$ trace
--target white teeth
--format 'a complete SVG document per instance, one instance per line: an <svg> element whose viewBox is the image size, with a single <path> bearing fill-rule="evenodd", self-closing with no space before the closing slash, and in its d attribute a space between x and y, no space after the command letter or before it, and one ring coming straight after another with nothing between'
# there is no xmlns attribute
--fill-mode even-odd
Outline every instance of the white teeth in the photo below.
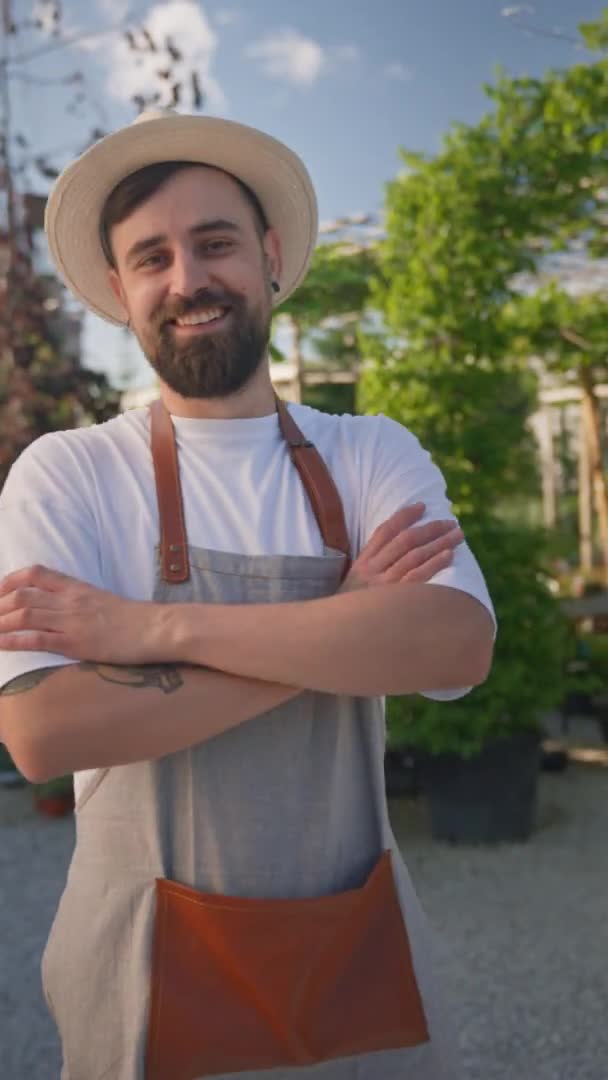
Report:
<svg viewBox="0 0 608 1080"><path fill-rule="evenodd" d="M219 308L215 308L180 318L176 320L177 326L192 326L206 323L222 316L223 310Z"/></svg>

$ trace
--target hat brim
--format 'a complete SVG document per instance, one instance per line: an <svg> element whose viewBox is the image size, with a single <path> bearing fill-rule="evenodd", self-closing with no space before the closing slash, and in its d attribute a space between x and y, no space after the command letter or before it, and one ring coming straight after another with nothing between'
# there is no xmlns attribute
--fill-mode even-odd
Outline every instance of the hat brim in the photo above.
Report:
<svg viewBox="0 0 608 1080"><path fill-rule="evenodd" d="M269 223L279 234L282 256L281 292L273 300L275 305L284 301L296 288L306 274L317 239L318 221L317 203L311 178L299 157L281 142L253 128L220 118L176 114L152 118L131 125L101 139L63 171L52 189L45 211L45 225L50 251L62 279L74 295L87 307L105 320L118 325L126 324L126 315L110 287L107 262L100 242L99 221L106 199L121 180L145 166L163 161L182 160L211 165L233 174L250 187L258 197Z"/></svg>

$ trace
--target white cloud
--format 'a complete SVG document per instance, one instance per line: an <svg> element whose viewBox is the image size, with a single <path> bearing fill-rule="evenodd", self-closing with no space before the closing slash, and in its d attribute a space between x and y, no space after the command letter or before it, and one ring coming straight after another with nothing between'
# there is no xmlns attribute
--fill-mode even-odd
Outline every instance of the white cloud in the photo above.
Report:
<svg viewBox="0 0 608 1080"><path fill-rule="evenodd" d="M412 69L399 62L394 62L386 65L384 69L384 74L386 78L404 82L411 81L414 77L414 73Z"/></svg>
<svg viewBox="0 0 608 1080"><path fill-rule="evenodd" d="M131 26L138 41L140 27L145 27L153 40L163 50L162 54L152 51L132 51L123 33L82 42L82 48L96 51L107 70L106 90L115 100L130 101L135 94L147 94L161 88L162 82L155 73L166 64L165 42L168 36L183 57L172 65L175 81L179 81L181 75L187 80L192 69L197 71L209 111L216 110L226 111L227 103L223 90L211 72L212 63L217 47L217 36L204 12L194 0L166 0L151 7L142 22ZM120 0L101 0L105 4L119 5Z"/></svg>
<svg viewBox="0 0 608 1080"><path fill-rule="evenodd" d="M505 7L501 10L501 15L504 17L509 17L522 14L535 15L537 10L531 5L524 4L522 5L517 5Z"/></svg>
<svg viewBox="0 0 608 1080"><path fill-rule="evenodd" d="M255 60L261 61L262 69L267 76L304 86L313 84L318 78L326 63L326 56L321 44L293 29L285 29L254 42L246 48L246 55Z"/></svg>

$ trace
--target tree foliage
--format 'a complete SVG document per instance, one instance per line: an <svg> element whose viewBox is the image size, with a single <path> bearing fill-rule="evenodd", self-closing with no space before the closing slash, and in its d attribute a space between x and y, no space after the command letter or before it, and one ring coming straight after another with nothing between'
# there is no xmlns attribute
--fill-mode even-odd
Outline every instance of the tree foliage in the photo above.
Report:
<svg viewBox="0 0 608 1080"><path fill-rule="evenodd" d="M386 332L364 340L370 362L362 377L361 398L367 410L383 411L409 425L435 455L446 476L455 507L464 518L478 515L495 503L497 492L533 491L535 482L535 447L525 423L535 401L536 381L509 352L512 329L504 317L505 304L516 294L513 278L534 268L534 255L528 245L511 243L508 236L523 229L531 209L518 202L510 214L510 182L493 140L484 133L462 127L450 135L443 153L431 161L418 154L402 154L409 169L387 187L386 239L379 247L379 271L372 293L372 302L382 313Z"/></svg>
<svg viewBox="0 0 608 1080"><path fill-rule="evenodd" d="M349 372L355 379L361 362L359 334L369 307L372 276L376 269L376 250L370 243L339 240L320 243L314 251L309 271L303 282L279 309L278 318L291 332L290 358L295 364L299 400L330 412L355 411L355 393L352 385L307 385L307 375L314 368L329 372ZM285 359L284 355L275 347L274 359Z"/></svg>
<svg viewBox="0 0 608 1080"><path fill-rule="evenodd" d="M500 71L495 84L485 88L494 108L475 126L454 125L436 158L402 151L405 171L387 187L387 240L380 246L378 274L372 300L382 312L389 336L368 343L373 363L364 378L363 397L368 408L396 410L434 448L448 474L456 503L468 505L468 473L482 495L478 507L483 509L489 485L507 496L518 483L527 491L534 482L533 451L524 422L534 402L534 376L525 370L531 351L542 359L546 368L575 381L583 366L592 367L595 377L605 376L601 327L608 313L605 291L576 296L562 281L574 258L579 269L606 253L606 220L608 192L608 61L601 56L593 62L547 73L541 78L510 78ZM589 48L603 48L608 37L608 11L598 23L580 27Z"/></svg>
<svg viewBox="0 0 608 1080"><path fill-rule="evenodd" d="M86 368L64 348L61 333L61 308L52 316L46 305L50 301L45 281L34 272L28 251L22 252L11 278L13 317L11 328L10 362L0 362L0 489L13 462L31 441L49 431L60 430L108 419L119 411L119 393L111 387L105 375ZM0 319L0 357L9 355L6 320Z"/></svg>
<svg viewBox="0 0 608 1080"><path fill-rule="evenodd" d="M571 656L572 644L568 625L548 587L546 571L546 535L543 531L514 525L509 527L486 518L483 522L470 523L466 536L481 564L498 617L498 632L492 669L486 682L458 700L443 703L417 696L390 698L386 707L391 742L417 748L431 754L453 753L468 758L479 752L488 741L518 731L531 730L540 734L542 714L563 702L567 687L566 660Z"/></svg>
<svg viewBox="0 0 608 1080"><path fill-rule="evenodd" d="M280 308L280 313L288 315L297 320L303 332L318 328L325 320L354 314L360 316L369 300L371 278L376 268L374 247L353 242L320 243L314 251L309 272L302 283Z"/></svg>
<svg viewBox="0 0 608 1080"><path fill-rule="evenodd" d="M605 294L585 295L564 284L565 271L575 258L586 263L608 254L605 226L608 191L608 62L601 56L593 62L547 73L541 78L510 78L501 72L488 91L492 109L476 126L454 125L435 158L403 151L404 170L386 189L386 240L381 244L372 300L384 319L384 332L364 340L370 362L362 377L362 400L368 410L384 412L409 425L432 453L446 476L449 494L489 582L498 615L499 635L494 669L487 683L457 705L443 706L420 699L391 702L391 717L406 724L411 742L431 748L471 752L494 734L534 722L540 710L559 700L567 643L557 606L544 581L537 554L544 546L544 533L507 528L497 514L497 501L507 495L529 491L536 486L535 450L526 421L535 401L536 376L528 361L532 350L550 369L580 384L589 400L596 445L600 434L593 398L593 379L604 373ZM581 27L588 47L603 49L608 41L608 12L595 24Z"/></svg>

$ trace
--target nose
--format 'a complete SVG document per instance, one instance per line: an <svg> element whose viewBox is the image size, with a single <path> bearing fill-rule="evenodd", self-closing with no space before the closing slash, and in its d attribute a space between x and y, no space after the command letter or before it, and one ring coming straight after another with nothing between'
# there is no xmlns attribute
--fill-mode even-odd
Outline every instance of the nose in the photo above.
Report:
<svg viewBox="0 0 608 1080"><path fill-rule="evenodd" d="M204 260L197 259L195 253L185 248L174 252L170 278L170 291L174 295L186 298L191 296L197 291L209 286L210 276Z"/></svg>

